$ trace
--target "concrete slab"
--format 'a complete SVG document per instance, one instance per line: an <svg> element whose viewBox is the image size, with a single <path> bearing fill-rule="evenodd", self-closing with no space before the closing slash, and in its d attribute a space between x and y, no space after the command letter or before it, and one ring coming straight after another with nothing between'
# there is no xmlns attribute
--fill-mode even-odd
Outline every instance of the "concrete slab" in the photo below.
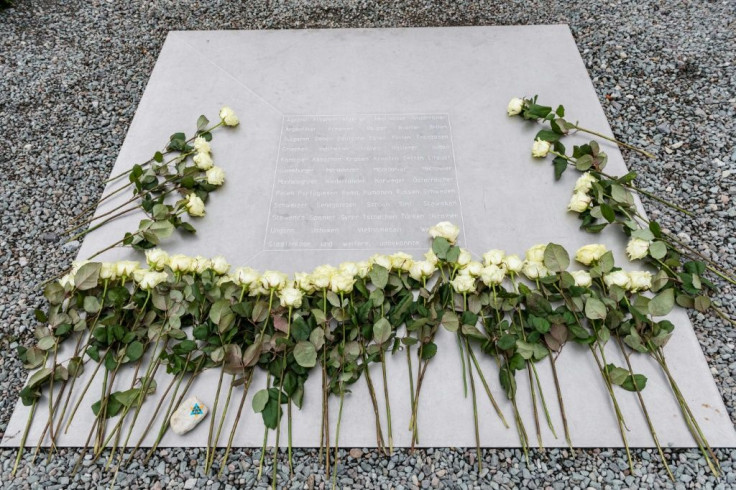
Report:
<svg viewBox="0 0 736 490"><path fill-rule="evenodd" d="M363 259L376 251L401 249L418 255L428 247L424 230L442 217L462 226L461 244L478 255L493 247L521 254L532 244L554 241L572 250L586 243L603 242L616 251L617 261L624 263L624 241L616 232L592 236L579 231L577 218L564 212L575 175L565 175L561 183L554 183L550 166L529 157L535 127L507 117L504 110L510 97L538 94L543 102L563 103L574 118L609 135L610 129L567 25L527 27L485 27L277 31L172 32L168 36L112 173L116 174L147 158L175 131L192 128L199 113L214 116L221 105L230 105L243 120L235 131L218 131L213 144L215 161L227 171L227 184L210 198L206 219L197 221L197 236L171 239L164 245L169 252L226 256L232 264L304 272L320 264ZM460 360L454 338L445 332L438 333L439 352L429 368L420 411L420 446L474 446L471 400L463 398ZM591 356L580 347L568 345L559 360L558 369L575 446L621 447L612 408ZM713 446L736 446L736 434L685 311L677 310L670 317L678 329L666 349L673 373ZM694 444L665 380L651 361L635 356L634 367L651 379L644 394L663 445L686 447ZM372 407L364 383L360 381L346 399L340 446L374 446ZM408 377L404 356L393 356L388 362L395 446L410 445ZM294 413L294 446L319 445L319 378L309 379L304 409ZM516 430L503 428L486 399L480 401L482 446L519 447ZM85 238L78 257L85 258L135 228L140 217L130 215ZM629 429L631 446L654 445L634 395L621 391L619 398ZM543 425L545 446L565 446L548 364L538 366L558 439ZM89 407L97 395L90 390L74 423L56 442L62 446L83 446L89 427ZM235 442L236 446L260 446L264 434L260 415L252 414L249 398ZM166 435L163 446L205 446L209 427L206 422L185 436ZM1 445L17 447L29 409L18 404ZM217 373L202 374L190 391L212 407ZM494 362L483 360L486 376L509 421L511 407L503 399ZM520 375L519 404L532 440L534 428L527 385ZM613 175L628 171L617 148L604 143ZM29 438L35 445L48 414L41 405ZM113 250L104 259L142 258L129 250ZM265 384L265 376L256 375L250 397ZM140 420L147 420L157 402L148 401ZM159 386L167 384L167 375L160 375ZM116 205L111 199L98 213ZM121 384L133 373L120 374ZM299 133L315 135L299 141ZM149 433L143 446L154 441Z"/></svg>

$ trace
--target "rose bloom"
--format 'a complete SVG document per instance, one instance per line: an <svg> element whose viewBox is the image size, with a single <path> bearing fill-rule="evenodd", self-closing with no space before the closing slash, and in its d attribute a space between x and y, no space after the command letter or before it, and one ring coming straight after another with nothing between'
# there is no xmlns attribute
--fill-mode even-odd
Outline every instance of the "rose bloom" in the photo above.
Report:
<svg viewBox="0 0 736 490"><path fill-rule="evenodd" d="M469 275L465 274L458 274L450 283L454 290L458 293L467 293L471 292L475 290L475 278Z"/></svg>
<svg viewBox="0 0 736 490"><path fill-rule="evenodd" d="M361 278L365 278L369 273L371 268L371 266L370 262L366 261L361 261L356 263L357 271L357 276Z"/></svg>
<svg viewBox="0 0 736 490"><path fill-rule="evenodd" d="M199 136L194 139L193 145L197 153L211 153L211 148L209 143L204 137Z"/></svg>
<svg viewBox="0 0 736 490"><path fill-rule="evenodd" d="M435 253L431 250L430 250L424 254L425 260L432 263L432 264L436 265L439 261Z"/></svg>
<svg viewBox="0 0 736 490"><path fill-rule="evenodd" d="M498 285L502 283L505 277L506 271L504 267L500 267L494 264L490 264L482 269L480 273L480 278L483 283L490 287L491 286Z"/></svg>
<svg viewBox="0 0 736 490"><path fill-rule="evenodd" d="M221 119L225 125L233 127L239 125L239 120L234 111L230 107L225 106L220 110L219 115Z"/></svg>
<svg viewBox="0 0 736 490"><path fill-rule="evenodd" d="M459 227L447 221L443 221L429 228L429 233L430 237L435 238L440 237L444 238L450 242L450 243L454 244L457 239L459 235L460 231Z"/></svg>
<svg viewBox="0 0 736 490"><path fill-rule="evenodd" d="M230 268L229 264L223 256L215 256L211 261L211 267L217 274L222 275L227 274Z"/></svg>
<svg viewBox="0 0 736 490"><path fill-rule="evenodd" d="M392 261L390 256L381 254L375 254L370 258L370 262L373 264L379 265L387 269L387 270L391 270L392 266Z"/></svg>
<svg viewBox="0 0 736 490"><path fill-rule="evenodd" d="M169 265L173 272L188 272L193 269L194 263L194 259L188 256L181 254L174 254L169 259Z"/></svg>
<svg viewBox="0 0 736 490"><path fill-rule="evenodd" d="M465 249L461 249L456 263L457 263L458 266L463 267L467 265L472 261L472 257L471 253L467 250Z"/></svg>
<svg viewBox="0 0 736 490"><path fill-rule="evenodd" d="M357 265L353 262L344 262L339 265L339 272L345 273L353 276L357 275L358 270Z"/></svg>
<svg viewBox="0 0 736 490"><path fill-rule="evenodd" d="M146 251L146 261L149 267L156 270L162 270L167 265L169 261L169 257L168 253L163 250L159 249L151 249Z"/></svg>
<svg viewBox="0 0 736 490"><path fill-rule="evenodd" d="M509 272L517 273L521 271L523 266L523 263L519 256L515 254L505 256L504 260L504 264Z"/></svg>
<svg viewBox="0 0 736 490"><path fill-rule="evenodd" d="M103 262L100 269L99 276L100 279L106 279L113 280L117 278L117 269L115 263Z"/></svg>
<svg viewBox="0 0 736 490"><path fill-rule="evenodd" d="M581 213L587 210L592 201L591 197L585 193L581 192L575 192L571 198L569 203L567 207L567 210L572 212Z"/></svg>
<svg viewBox="0 0 736 490"><path fill-rule="evenodd" d="M536 139L533 144L532 149L532 156L536 158L545 158L551 149L552 145L548 142L540 139Z"/></svg>
<svg viewBox="0 0 736 490"><path fill-rule="evenodd" d="M522 112L524 104L524 99L518 98L512 98L509 102L507 108L507 112L508 116L514 116L519 114Z"/></svg>
<svg viewBox="0 0 736 490"><path fill-rule="evenodd" d="M310 275L310 281L316 289L323 290L329 288L330 286L331 279L334 274L331 274L324 271L314 272Z"/></svg>
<svg viewBox="0 0 736 490"><path fill-rule="evenodd" d="M211 185L220 186L224 183L225 179L225 173L223 169L217 166L214 166L206 171L206 177L207 183Z"/></svg>
<svg viewBox="0 0 736 490"><path fill-rule="evenodd" d="M398 270L402 270L407 272L410 270L413 260L412 256L403 252L398 252L391 255L390 257L392 269Z"/></svg>
<svg viewBox="0 0 736 490"><path fill-rule="evenodd" d="M133 272L139 268L139 262L135 261L119 261L115 263L115 267L116 275L120 277L130 277L133 273Z"/></svg>
<svg viewBox="0 0 736 490"><path fill-rule="evenodd" d="M74 273L71 272L59 278L58 283L65 289L67 289L67 287L72 288L75 286L74 279Z"/></svg>
<svg viewBox="0 0 736 490"><path fill-rule="evenodd" d="M620 287L624 289L629 289L631 283L629 275L623 270L618 270L605 275L604 275L603 279L605 284L610 287L615 285Z"/></svg>
<svg viewBox="0 0 736 490"><path fill-rule="evenodd" d="M466 274L470 275L474 277L478 277L483 267L483 264L477 261L471 261L463 267L462 272Z"/></svg>
<svg viewBox="0 0 736 490"><path fill-rule="evenodd" d="M593 262L599 260L607 251L605 245L599 244L590 244L582 247L577 251L575 256L575 260L587 266Z"/></svg>
<svg viewBox="0 0 736 490"><path fill-rule="evenodd" d="M199 198L196 194L192 192L187 196L185 206L187 211L189 215L196 217L201 217L205 216L205 206L201 198Z"/></svg>
<svg viewBox="0 0 736 490"><path fill-rule="evenodd" d="M314 286L311 281L311 276L306 273L301 272L294 274L294 281L296 286L305 293L309 293L314 292Z"/></svg>
<svg viewBox="0 0 736 490"><path fill-rule="evenodd" d="M354 276L344 273L338 273L331 278L330 285L332 291L337 294L344 293L348 293L352 292L355 281Z"/></svg>
<svg viewBox="0 0 736 490"><path fill-rule="evenodd" d="M140 288L146 290L151 290L161 283L167 280L168 276L165 272L151 271L150 270L144 272L138 279L138 283Z"/></svg>
<svg viewBox="0 0 736 490"><path fill-rule="evenodd" d="M534 280L541 278L546 277L551 274L547 268L546 268L542 262L530 261L526 260L528 261L524 261L522 269L523 274L529 279Z"/></svg>
<svg viewBox="0 0 736 490"><path fill-rule="evenodd" d="M267 271L260 277L260 282L263 288L269 290L279 290L285 287L288 280L288 277L284 274L280 272L276 271Z"/></svg>
<svg viewBox="0 0 736 490"><path fill-rule="evenodd" d="M297 308L301 307L303 294L300 290L292 287L286 287L279 293L280 303L282 307Z"/></svg>
<svg viewBox="0 0 736 490"><path fill-rule="evenodd" d="M544 253L546 249L547 245L545 244L537 244L528 249L525 256L526 260L532 262L538 262L542 263L544 259Z"/></svg>
<svg viewBox="0 0 736 490"><path fill-rule="evenodd" d="M636 292L644 290L649 290L652 285L652 276L650 272L644 271L632 271L628 273L630 281L629 287L631 292Z"/></svg>
<svg viewBox="0 0 736 490"><path fill-rule="evenodd" d="M192 270L197 273L202 274L212 266L210 259L201 256L197 256L193 258Z"/></svg>
<svg viewBox="0 0 736 490"><path fill-rule="evenodd" d="M436 265L430 262L425 260L426 261L414 261L410 269L409 274L414 280L421 281L429 277L437 270Z"/></svg>
<svg viewBox="0 0 736 490"><path fill-rule="evenodd" d="M649 248L650 242L642 239L636 238L631 238L628 243L626 249L626 253L629 259L630 260L634 260L641 259L647 256Z"/></svg>
<svg viewBox="0 0 736 490"><path fill-rule="evenodd" d="M193 158L195 165L201 170L208 170L212 168L214 164L212 159L209 153L201 152L196 154Z"/></svg>
<svg viewBox="0 0 736 490"><path fill-rule="evenodd" d="M593 183L597 182L597 179L589 172L584 172L577 180L574 188L574 192L581 192L587 194L591 189Z"/></svg>
<svg viewBox="0 0 736 490"><path fill-rule="evenodd" d="M249 267L240 267L235 270L233 276L234 282L239 285L243 287L247 287L258 281L259 277L259 273L255 270Z"/></svg>
<svg viewBox="0 0 736 490"><path fill-rule="evenodd" d="M492 265L501 265L505 256L505 252L503 250L493 249L483 254L483 261L485 266Z"/></svg>
<svg viewBox="0 0 736 490"><path fill-rule="evenodd" d="M575 281L575 285L579 287L590 287L592 284L592 278L589 272L580 270L570 272Z"/></svg>
<svg viewBox="0 0 736 490"><path fill-rule="evenodd" d="M74 275L78 272L81 267L86 264L92 262L89 260L76 260L72 262L71 274Z"/></svg>

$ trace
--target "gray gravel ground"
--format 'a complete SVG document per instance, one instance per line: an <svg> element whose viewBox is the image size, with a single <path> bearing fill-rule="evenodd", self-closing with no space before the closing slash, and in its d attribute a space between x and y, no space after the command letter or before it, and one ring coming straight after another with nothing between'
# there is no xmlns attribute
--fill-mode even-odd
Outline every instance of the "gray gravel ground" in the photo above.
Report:
<svg viewBox="0 0 736 490"><path fill-rule="evenodd" d="M80 202L96 199L110 170L168 30L173 29L258 29L328 27L378 27L569 23L616 135L654 151L660 158L650 162L628 152L627 164L640 174L639 184L695 211L695 218L684 219L653 201L644 200L648 212L684 240L733 271L736 267L736 64L736 4L732 1L659 1L563 2L443 1L217 1L17 1L18 7L0 12L0 123L2 127L0 196L0 432L4 431L25 376L13 348L29 339L33 308L43 304L36 283L67 268L78 246L63 246L55 233L65 228ZM725 476L719 480L712 478L696 450L667 450L678 482L673 486L652 450L636 450L637 473L629 475L622 450L585 450L572 457L564 449L535 454L530 468L517 450L484 450L485 470L480 476L470 467L476 452L443 448L381 458L367 450L352 452L340 474L341 486L373 488L501 487L592 488L690 487L731 488L736 484L736 450L719 451ZM146 467L135 463L119 475L118 483L129 488L227 488L254 485L259 450L236 450L220 482L204 477L198 449L162 449ZM2 450L0 456L2 486L10 488L86 488L103 486L110 481L103 462L85 464L75 479L68 476L78 452L65 449L48 464L24 465L13 481L9 475L15 451ZM736 330L714 315L691 314L694 326L731 416L736 418ZM325 486L315 451L296 451L293 489ZM723 308L736 319L735 288L720 283Z"/></svg>

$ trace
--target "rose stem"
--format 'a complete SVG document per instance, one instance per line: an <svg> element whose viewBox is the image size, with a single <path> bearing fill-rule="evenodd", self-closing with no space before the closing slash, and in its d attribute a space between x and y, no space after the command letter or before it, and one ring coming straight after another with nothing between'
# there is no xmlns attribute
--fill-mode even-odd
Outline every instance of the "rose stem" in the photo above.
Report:
<svg viewBox="0 0 736 490"><path fill-rule="evenodd" d="M385 354L382 345L380 348L381 360L381 364L383 380L383 384L384 394L386 406L387 426L389 447L389 456L393 453L392 419L391 417L390 400L388 389L387 374L385 359Z"/></svg>
<svg viewBox="0 0 736 490"><path fill-rule="evenodd" d="M649 153L644 150L621 141L610 137L595 131L574 124L573 127L578 130L586 133L591 134L611 142L615 143L620 146L624 147L637 152L649 158L654 159L655 157L653 154Z"/></svg>
<svg viewBox="0 0 736 490"><path fill-rule="evenodd" d="M221 432L228 410L233 390L233 382L236 376L233 374L231 382L226 399L222 414L220 420L215 438L213 442L212 452L211 452L209 464L205 472L209 472L214 462L215 453L220 436Z"/></svg>
<svg viewBox="0 0 736 490"><path fill-rule="evenodd" d="M10 476L15 476L20 461L25 448L26 441L35 412L37 405L37 400L34 400L28 415L27 421L17 454L13 469Z"/></svg>
<svg viewBox="0 0 736 490"><path fill-rule="evenodd" d="M262 476L263 465L265 457L266 448L268 435L268 426L264 426L264 434L261 455L259 461L259 469L257 479L260 480ZM266 389L268 389L270 382L270 372L267 371Z"/></svg>
<svg viewBox="0 0 736 490"><path fill-rule="evenodd" d="M488 384L482 372L474 352L470 348L469 352L469 356L472 361L476 371L478 374L489 399L502 422L506 428L510 428L502 411L501 410L491 392ZM467 345L469 346L469 342Z"/></svg>
<svg viewBox="0 0 736 490"><path fill-rule="evenodd" d="M542 385L539 378L535 363L532 362L531 365L532 369L539 393L540 397L540 401L549 427L552 432L555 439L557 439L557 434L552 422L545 399L543 391Z"/></svg>
<svg viewBox="0 0 736 490"><path fill-rule="evenodd" d="M215 395L209 427L205 461L205 473L208 473L209 469L210 452L213 451L212 446L212 441L216 419L217 410L219 402L220 395L224 374L225 373L224 364L222 365Z"/></svg>
<svg viewBox="0 0 736 490"><path fill-rule="evenodd" d="M464 337L467 362L468 376L470 380L470 384L472 396L473 409L475 432L476 448L478 464L478 472L482 471L482 453L480 447L479 432L478 419L477 400L474 379L469 351L470 351L470 345L467 336Z"/></svg>
<svg viewBox="0 0 736 490"><path fill-rule="evenodd" d="M426 369L429 363L429 360L425 360L421 365L421 366L418 370L418 376L414 401L412 420L410 425L414 428L414 433L412 439L412 443L411 450L413 451L418 440L418 407L421 389Z"/></svg>
<svg viewBox="0 0 736 490"><path fill-rule="evenodd" d="M644 415L663 464L671 480L674 482L675 480L674 476L671 471L666 459L647 409L640 389L638 388L637 383L630 360L630 354L626 352L624 345L620 337L616 336L617 343L624 358L632 377L632 381L640 403L640 406Z"/></svg>
<svg viewBox="0 0 736 490"><path fill-rule="evenodd" d="M550 352L549 358L559 404L565 438L572 455L574 457L576 453L571 441L564 403L556 367L556 357Z"/></svg>
<svg viewBox="0 0 736 490"><path fill-rule="evenodd" d="M250 368L247 379L244 382L243 392L237 412L235 421L231 430L227 445L218 474L218 478L221 477L222 473L227 462L236 430L239 424L252 376L253 370ZM243 370L243 375L245 379L245 373Z"/></svg>
<svg viewBox="0 0 736 490"><path fill-rule="evenodd" d="M408 372L409 377L410 399L410 407L414 407L414 388L413 373L412 362L410 352L410 347L411 347L408 343L406 346L406 353ZM413 417L411 417L408 430L413 431L412 422ZM421 356L421 344L418 350ZM409 338L410 334L407 330L407 335Z"/></svg>
<svg viewBox="0 0 736 490"><path fill-rule="evenodd" d="M338 416L336 430L336 434L334 451L335 451L334 465L335 467L332 476L332 488L334 489L336 486L336 480L338 471L339 455L339 441L340 427L343 408L344 396L344 390L341 388Z"/></svg>
<svg viewBox="0 0 736 490"><path fill-rule="evenodd" d="M273 455L272 488L275 490L278 477L278 457L282 414L281 403L284 379L287 362L288 351L286 345L283 352L282 364L278 387L277 406L277 417L276 438ZM288 307L286 341L289 342L290 338L291 317L292 307Z"/></svg>
<svg viewBox="0 0 736 490"><path fill-rule="evenodd" d="M53 366L49 382L49 416L45 427L40 437L32 458L31 463L33 464L40 449L43 440L48 430L50 423L52 428L50 451L54 448L53 421L53 382L57 360L58 344L58 337L55 341L53 360Z"/></svg>
<svg viewBox="0 0 736 490"><path fill-rule="evenodd" d="M109 349L108 347L98 363L90 378L84 387L82 392L76 402L73 408L66 426L65 427L64 434L67 433L77 411L81 403L93 381L102 364L102 362L106 356Z"/></svg>
<svg viewBox="0 0 736 490"><path fill-rule="evenodd" d="M369 364L365 355L365 349L362 349L362 356L365 368L365 377L374 411L374 416L376 431L377 444L379 452L385 453L384 441L381 427L376 395L370 372Z"/></svg>

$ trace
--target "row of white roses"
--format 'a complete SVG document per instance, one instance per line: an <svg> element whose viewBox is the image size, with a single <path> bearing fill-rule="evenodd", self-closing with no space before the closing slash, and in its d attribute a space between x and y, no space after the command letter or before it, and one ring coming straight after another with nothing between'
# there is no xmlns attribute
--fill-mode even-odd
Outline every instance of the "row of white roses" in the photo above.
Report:
<svg viewBox="0 0 736 490"><path fill-rule="evenodd" d="M123 261L101 264L100 277L103 281L132 279L143 290L151 290L169 278L166 268L175 274L202 274L207 271L212 271L219 276L220 283L232 282L253 296L275 293L283 307L301 307L303 295L321 291L331 291L337 294L350 294L358 278L366 278L374 265L408 275L423 284L438 271L438 258L432 250L426 253L423 260L414 260L411 255L401 252L389 255L376 254L366 261L341 263L338 267L323 264L309 273L296 273L293 279L278 270L261 273L249 267L239 267L231 272L231 267L224 257L218 256L211 259L199 256L193 257L181 254L170 255L161 249L153 249L146 252L147 268L141 268L139 262ZM489 288L501 285L507 277L513 279L518 273L533 281L553 274L544 265L545 244L538 244L526 251L525 258L496 249L484 253L481 261L474 260L468 250L462 249L457 260L451 285L456 292L465 294L475 291L478 279ZM649 272L619 270L603 275L603 281L608 286L616 285L632 292L650 290L652 277ZM579 248L574 259L588 267L601 258L608 250L601 244L592 244ZM432 238L441 237L455 244L460 229L444 221L429 230ZM570 271L578 287L590 287L593 279L587 270ZM74 288L74 276L84 262L76 262L70 273L60 279L60 284L66 288Z"/></svg>
<svg viewBox="0 0 736 490"><path fill-rule="evenodd" d="M197 168L205 172L205 178L207 183L214 186L220 186L224 184L225 180L225 173L223 169L214 165L214 161L212 157L210 144L204 137L199 136L194 139L193 144L195 154L192 158ZM186 198L184 204L184 208L190 216L197 217L201 217L205 215L205 205L201 198L194 193L190 193ZM232 109L228 107L223 107L219 113L219 117L224 125L233 127L239 125L239 119Z"/></svg>

